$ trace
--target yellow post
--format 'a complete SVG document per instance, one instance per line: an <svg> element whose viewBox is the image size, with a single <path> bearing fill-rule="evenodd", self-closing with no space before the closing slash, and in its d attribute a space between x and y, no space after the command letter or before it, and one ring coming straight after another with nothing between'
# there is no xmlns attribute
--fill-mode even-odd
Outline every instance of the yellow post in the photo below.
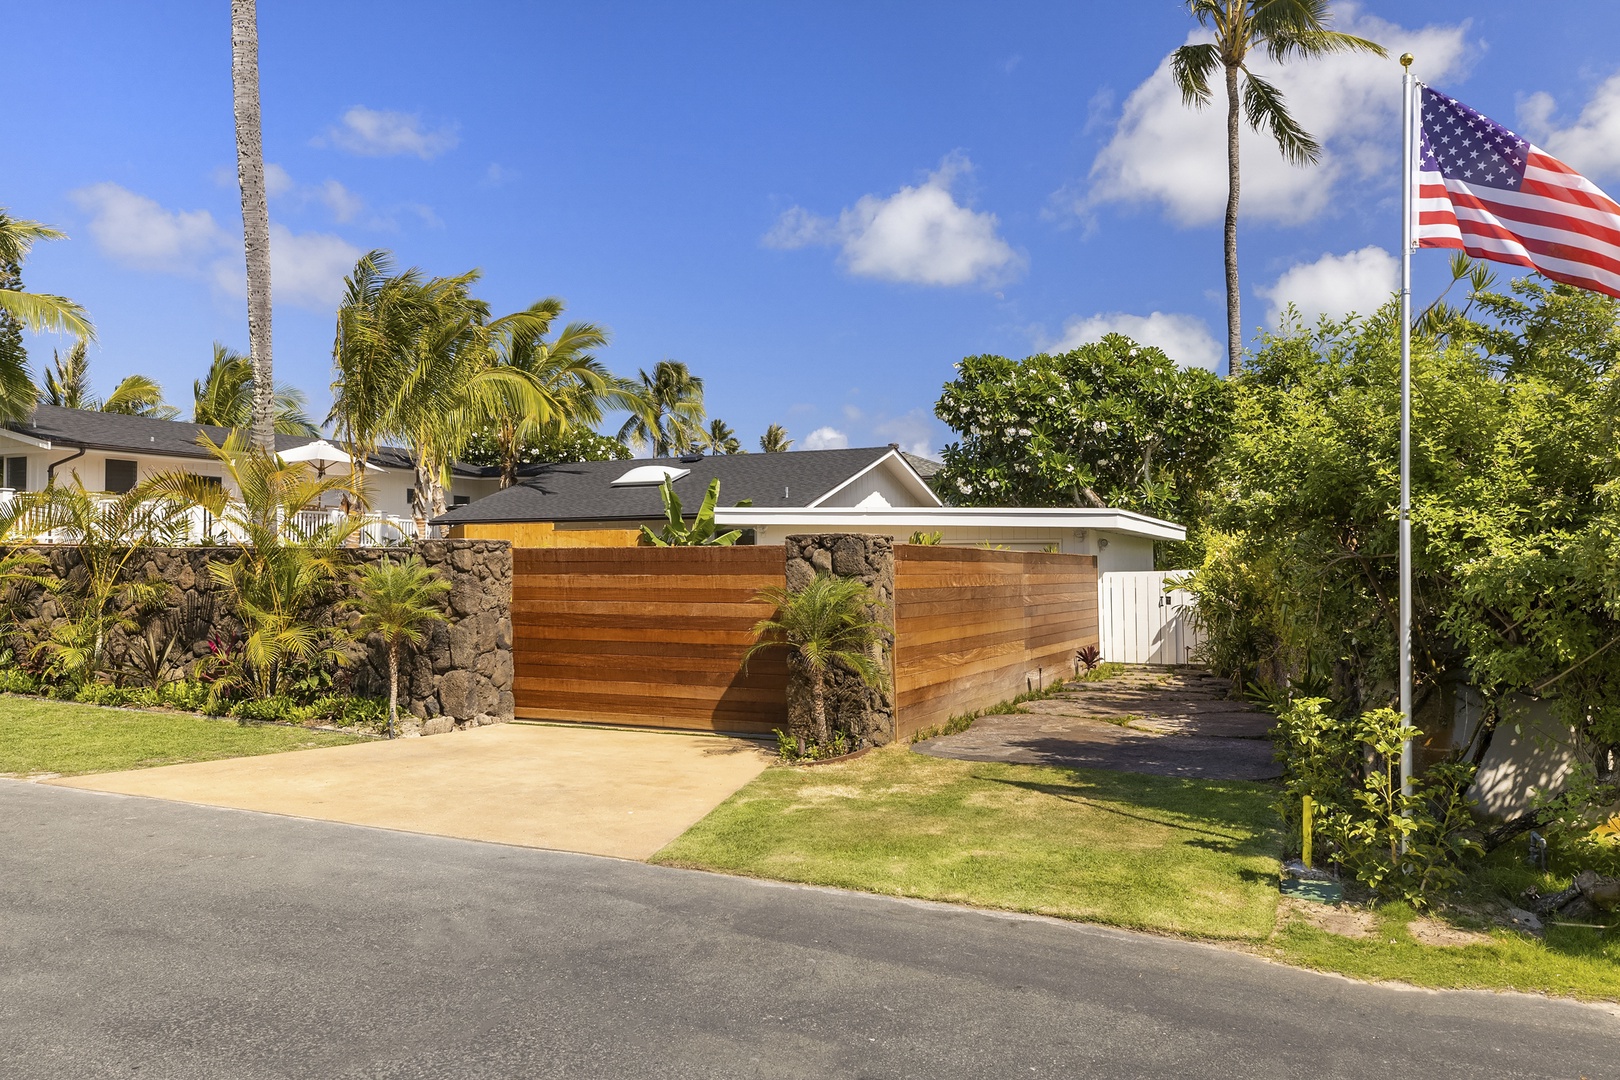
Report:
<svg viewBox="0 0 1620 1080"><path fill-rule="evenodd" d="M1305 868L1313 868L1312 846L1313 816L1313 799L1307 794L1303 797L1302 812L1302 860Z"/></svg>

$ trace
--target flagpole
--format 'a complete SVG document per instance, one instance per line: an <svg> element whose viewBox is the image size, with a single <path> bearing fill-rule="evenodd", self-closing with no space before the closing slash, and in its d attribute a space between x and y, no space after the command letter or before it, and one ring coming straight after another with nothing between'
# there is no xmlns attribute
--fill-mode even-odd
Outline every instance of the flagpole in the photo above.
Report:
<svg viewBox="0 0 1620 1080"><path fill-rule="evenodd" d="M1412 794L1413 750L1409 733L1413 718L1413 665L1412 632L1413 603L1411 521L1411 270L1414 157L1414 80L1411 69L1414 57L1408 52L1399 58L1403 68L1403 146L1400 320L1401 326L1400 361L1400 486L1399 519L1399 649L1400 709L1403 734L1400 769L1402 795Z"/></svg>

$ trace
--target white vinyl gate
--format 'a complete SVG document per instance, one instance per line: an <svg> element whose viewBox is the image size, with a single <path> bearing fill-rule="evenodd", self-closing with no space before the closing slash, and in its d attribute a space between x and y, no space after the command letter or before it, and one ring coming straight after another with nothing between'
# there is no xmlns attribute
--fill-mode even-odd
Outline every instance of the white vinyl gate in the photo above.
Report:
<svg viewBox="0 0 1620 1080"><path fill-rule="evenodd" d="M1192 651L1203 639L1193 620L1194 597L1184 589L1165 590L1165 582L1174 576L1174 572L1162 571L1104 573L1099 578L1099 624L1102 658L1107 661L1129 663L1164 664L1192 663Z"/></svg>

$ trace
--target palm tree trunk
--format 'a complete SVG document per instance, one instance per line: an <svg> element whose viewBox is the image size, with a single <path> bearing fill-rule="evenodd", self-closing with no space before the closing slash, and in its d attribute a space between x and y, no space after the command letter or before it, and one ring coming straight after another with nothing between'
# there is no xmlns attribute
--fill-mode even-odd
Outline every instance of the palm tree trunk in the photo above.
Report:
<svg viewBox="0 0 1620 1080"><path fill-rule="evenodd" d="M1228 104L1227 127L1229 190L1225 218L1225 275L1227 300L1229 375L1238 375L1241 370L1241 327L1237 235L1240 189L1239 144L1240 122L1240 106L1238 84L1238 67L1227 64L1225 71Z"/></svg>
<svg viewBox="0 0 1620 1080"><path fill-rule="evenodd" d="M270 243L262 144L256 18L256 0L232 0L232 76L239 179L244 225L250 352L253 375L253 441L265 453L274 453L274 387L271 340L272 334Z"/></svg>
<svg viewBox="0 0 1620 1080"><path fill-rule="evenodd" d="M388 738L393 739L397 717L398 663L398 642L390 642L389 653L389 677L390 683L388 721Z"/></svg>
<svg viewBox="0 0 1620 1080"><path fill-rule="evenodd" d="M809 672L812 713L819 745L824 747L830 744L830 733L826 708L824 674L812 668Z"/></svg>

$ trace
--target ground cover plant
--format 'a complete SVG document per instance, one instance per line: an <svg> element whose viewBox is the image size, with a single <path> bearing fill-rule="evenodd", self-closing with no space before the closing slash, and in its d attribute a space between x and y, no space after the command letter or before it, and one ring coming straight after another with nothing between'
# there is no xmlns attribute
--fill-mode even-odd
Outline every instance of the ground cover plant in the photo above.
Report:
<svg viewBox="0 0 1620 1080"><path fill-rule="evenodd" d="M51 773L66 775L114 771L347 744L359 738L343 733L239 722L180 713L145 712L47 700L9 697L0 700L0 774L23 776Z"/></svg>
<svg viewBox="0 0 1620 1080"><path fill-rule="evenodd" d="M1189 781L1100 771L958 761L913 754L904 746L878 749L858 759L806 769L771 768L654 857L658 862L746 875L1059 916L1153 931L1259 942L1271 935L1277 899L1276 872L1280 843L1267 786L1249 783Z"/></svg>

